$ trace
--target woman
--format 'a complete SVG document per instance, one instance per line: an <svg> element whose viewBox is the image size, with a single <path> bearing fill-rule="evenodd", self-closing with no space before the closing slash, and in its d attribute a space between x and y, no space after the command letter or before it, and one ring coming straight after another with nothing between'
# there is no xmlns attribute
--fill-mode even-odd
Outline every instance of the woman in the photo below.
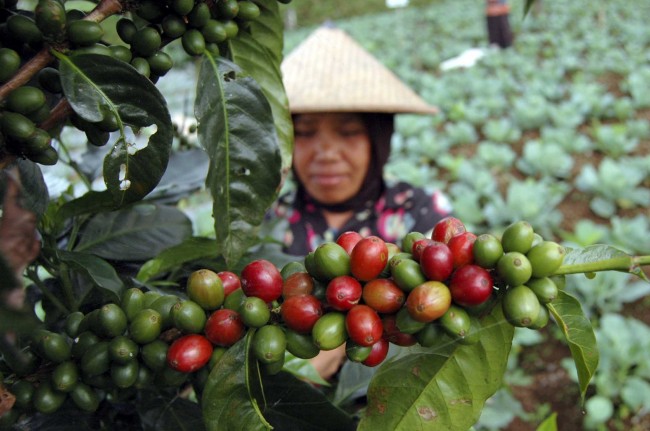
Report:
<svg viewBox="0 0 650 431"><path fill-rule="evenodd" d="M434 114L438 110L425 102L345 33L341 30L325 26L318 29L290 54L285 59L281 68L294 124L293 178L296 184L295 190L282 196L275 205L272 212L277 220L285 223L280 230L286 253L304 256L325 241L334 241L343 231L354 230L365 236L376 235L388 242L399 242L409 231L429 232L438 221L449 213L448 200L440 193L429 194L405 183L387 184L383 175L383 169L389 157L391 139L394 129L394 115L398 113ZM345 357L344 347L331 351L324 351L311 361L322 377L328 378L335 374Z"/></svg>
<svg viewBox="0 0 650 431"><path fill-rule="evenodd" d="M274 208L274 216L289 222L281 237L287 253L304 256L324 241L335 241L340 233L350 230L359 231L363 236L376 235L389 242L398 242L409 231L426 232L449 211L448 200L440 193L428 194L405 183L387 184L383 175L383 168L388 160L396 113L434 114L438 109L427 104L407 87L393 74L341 30L322 26L287 57L282 66L284 81L293 117L295 142L293 157L293 175L297 189L280 197Z"/></svg>

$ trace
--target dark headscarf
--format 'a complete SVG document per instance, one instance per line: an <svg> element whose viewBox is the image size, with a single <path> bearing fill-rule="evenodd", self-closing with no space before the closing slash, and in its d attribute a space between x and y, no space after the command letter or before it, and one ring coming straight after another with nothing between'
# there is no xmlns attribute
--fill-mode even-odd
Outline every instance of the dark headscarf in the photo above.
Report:
<svg viewBox="0 0 650 431"><path fill-rule="evenodd" d="M385 188L383 169L389 158L391 140L394 130L394 115L381 113L363 113L362 118L368 131L371 144L371 158L367 174L358 193L344 202L333 204L327 204L319 202L309 195L294 171L294 177L297 183L296 206L301 208L308 203L312 203L320 208L333 212L359 211L372 206L381 196Z"/></svg>

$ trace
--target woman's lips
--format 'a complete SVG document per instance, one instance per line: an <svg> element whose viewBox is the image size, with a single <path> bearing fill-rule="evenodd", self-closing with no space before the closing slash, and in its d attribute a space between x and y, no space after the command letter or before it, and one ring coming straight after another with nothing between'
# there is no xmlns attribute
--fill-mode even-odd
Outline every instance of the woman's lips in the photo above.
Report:
<svg viewBox="0 0 650 431"><path fill-rule="evenodd" d="M311 176L313 183L318 185L327 187L336 186L340 184L345 180L346 176L342 174L317 174Z"/></svg>

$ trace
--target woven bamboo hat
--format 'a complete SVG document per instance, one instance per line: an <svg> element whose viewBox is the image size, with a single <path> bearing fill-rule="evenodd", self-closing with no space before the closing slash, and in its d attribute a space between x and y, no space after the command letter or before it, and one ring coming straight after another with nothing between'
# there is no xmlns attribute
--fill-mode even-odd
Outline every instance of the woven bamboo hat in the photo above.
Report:
<svg viewBox="0 0 650 431"><path fill-rule="evenodd" d="M437 107L428 104L406 85L392 72L372 56L343 30L329 26L321 26L289 54L285 58L281 66L285 88L292 113L327 112L358 112L434 114L438 112Z"/></svg>

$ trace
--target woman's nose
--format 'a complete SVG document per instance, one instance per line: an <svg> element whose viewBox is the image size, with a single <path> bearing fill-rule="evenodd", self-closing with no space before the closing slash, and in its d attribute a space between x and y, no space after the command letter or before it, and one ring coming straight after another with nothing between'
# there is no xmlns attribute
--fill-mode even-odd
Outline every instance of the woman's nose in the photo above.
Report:
<svg viewBox="0 0 650 431"><path fill-rule="evenodd" d="M340 146L337 140L329 134L320 134L317 138L316 152L318 157L325 158L330 158L335 157L339 154Z"/></svg>

